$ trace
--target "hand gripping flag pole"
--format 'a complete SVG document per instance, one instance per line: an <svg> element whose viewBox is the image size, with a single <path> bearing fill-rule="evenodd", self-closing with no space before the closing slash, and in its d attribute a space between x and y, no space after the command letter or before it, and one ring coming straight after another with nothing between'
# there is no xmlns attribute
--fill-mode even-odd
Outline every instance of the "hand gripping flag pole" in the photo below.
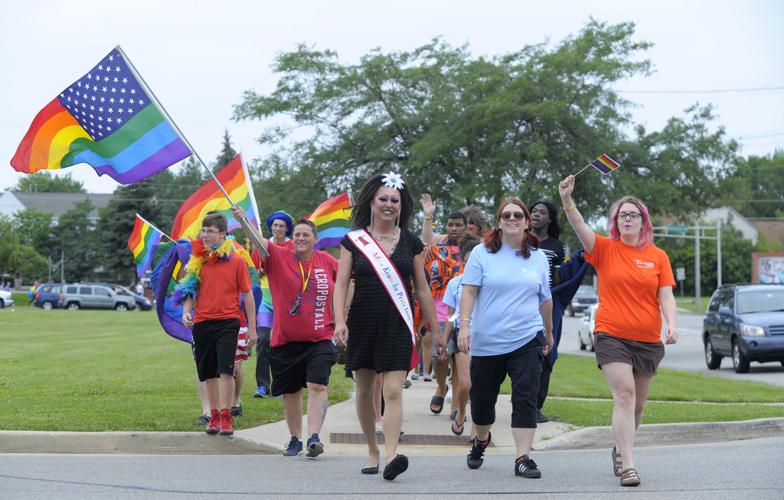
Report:
<svg viewBox="0 0 784 500"><path fill-rule="evenodd" d="M153 100L155 106L168 120L182 141L186 144L200 164L209 174L233 208L239 207L231 198L212 171L202 159L190 142L184 135L169 113L166 110L138 72L131 61L118 44L117 49L125 59L129 68L134 75L149 93ZM268 255L256 233L245 215L243 214L239 221L249 237L261 252ZM261 232L259 227L258 231Z"/></svg>

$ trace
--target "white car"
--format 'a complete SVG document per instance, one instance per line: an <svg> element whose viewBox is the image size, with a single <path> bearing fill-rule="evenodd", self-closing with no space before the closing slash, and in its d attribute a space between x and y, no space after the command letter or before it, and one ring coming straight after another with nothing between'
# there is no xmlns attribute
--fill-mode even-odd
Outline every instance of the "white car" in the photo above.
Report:
<svg viewBox="0 0 784 500"><path fill-rule="evenodd" d="M595 327L595 314L599 304L593 304L587 309L586 313L580 319L578 330L578 343L580 350L586 350L587 347L592 353L595 349L593 332Z"/></svg>
<svg viewBox="0 0 784 500"><path fill-rule="evenodd" d="M13 307L14 305L13 297L12 293L8 291L0 290L0 308L9 307Z"/></svg>

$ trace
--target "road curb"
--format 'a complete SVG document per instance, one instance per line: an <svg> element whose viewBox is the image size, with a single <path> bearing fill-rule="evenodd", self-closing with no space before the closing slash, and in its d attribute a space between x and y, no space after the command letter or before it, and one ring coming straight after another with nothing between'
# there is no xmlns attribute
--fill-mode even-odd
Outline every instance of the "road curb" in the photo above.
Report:
<svg viewBox="0 0 784 500"><path fill-rule="evenodd" d="M729 422L705 422L641 425L635 436L635 446L643 446L708 442L718 442L784 436L784 418L771 418ZM541 443L537 446L537 450L562 450L588 448L610 448L614 444L611 427L587 427L568 432Z"/></svg>
<svg viewBox="0 0 784 500"><path fill-rule="evenodd" d="M209 436L204 433L188 432L96 432L0 431L0 453L43 453L108 454L268 454L279 453L279 447L272 447L260 442L240 437Z"/></svg>

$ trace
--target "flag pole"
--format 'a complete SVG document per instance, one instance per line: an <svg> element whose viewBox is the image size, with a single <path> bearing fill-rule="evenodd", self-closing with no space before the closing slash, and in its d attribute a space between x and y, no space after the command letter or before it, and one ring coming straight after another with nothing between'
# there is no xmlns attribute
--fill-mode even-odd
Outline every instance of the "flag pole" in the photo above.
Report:
<svg viewBox="0 0 784 500"><path fill-rule="evenodd" d="M128 66L130 70L152 98L152 102L174 129L181 140L185 143L201 165L209 174L233 208L239 207L232 199L212 171L202 159L198 153L181 131L170 115L159 101L157 97L142 77L119 44L115 47L123 58ZM251 232L249 235L258 248L263 248L260 240L256 237L255 233ZM250 223L245 216L242 216L240 222L243 226L243 228L250 227Z"/></svg>
<svg viewBox="0 0 784 500"><path fill-rule="evenodd" d="M258 234L263 236L260 223L261 217L257 205L249 173L243 157L240 153L239 157L246 183L247 183L248 193L251 199L252 208L255 212L257 223ZM260 251L260 252L266 256L270 256L267 251L255 234L250 228L250 224L246 217L242 217L240 221L244 230Z"/></svg>
<svg viewBox="0 0 784 500"><path fill-rule="evenodd" d="M584 167L576 173L572 175L575 177L591 166L592 166L592 163L590 163Z"/></svg>
<svg viewBox="0 0 784 500"><path fill-rule="evenodd" d="M169 235L162 231L153 224L137 213L135 215L144 222L160 233L170 241L174 243L176 243L176 241L172 239Z"/></svg>

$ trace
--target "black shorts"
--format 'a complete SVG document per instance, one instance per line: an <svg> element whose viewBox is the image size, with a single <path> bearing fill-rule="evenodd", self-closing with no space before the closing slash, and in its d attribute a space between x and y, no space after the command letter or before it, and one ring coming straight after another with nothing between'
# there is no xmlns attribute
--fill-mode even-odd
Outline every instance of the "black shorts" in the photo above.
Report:
<svg viewBox="0 0 784 500"><path fill-rule="evenodd" d="M597 332L594 337L595 351L598 369L603 365L614 362L619 362L632 365L633 373L643 376L654 376L658 366L664 357L665 351L663 344L659 342L648 343L619 338L607 333Z"/></svg>
<svg viewBox="0 0 784 500"><path fill-rule="evenodd" d="M222 374L234 375L235 358L240 324L238 319L232 318L231 319L209 320L194 324L192 331L193 339L193 352L196 363L198 376L200 381L218 377Z"/></svg>
<svg viewBox="0 0 784 500"><path fill-rule="evenodd" d="M272 380L271 392L274 397L283 394L293 394L306 387L308 382L328 386L331 369L337 360L337 353L335 345L329 340L315 342L293 342L271 348L269 358Z"/></svg>
<svg viewBox="0 0 784 500"><path fill-rule="evenodd" d="M531 341L516 350L506 354L491 356L472 356L470 364L471 385L470 396L472 421L478 425L492 425L495 421L495 407L501 385L508 374L511 381L512 391L511 399L512 405L511 428L536 428L536 409L543 355L542 351L545 344L544 332L540 331Z"/></svg>

